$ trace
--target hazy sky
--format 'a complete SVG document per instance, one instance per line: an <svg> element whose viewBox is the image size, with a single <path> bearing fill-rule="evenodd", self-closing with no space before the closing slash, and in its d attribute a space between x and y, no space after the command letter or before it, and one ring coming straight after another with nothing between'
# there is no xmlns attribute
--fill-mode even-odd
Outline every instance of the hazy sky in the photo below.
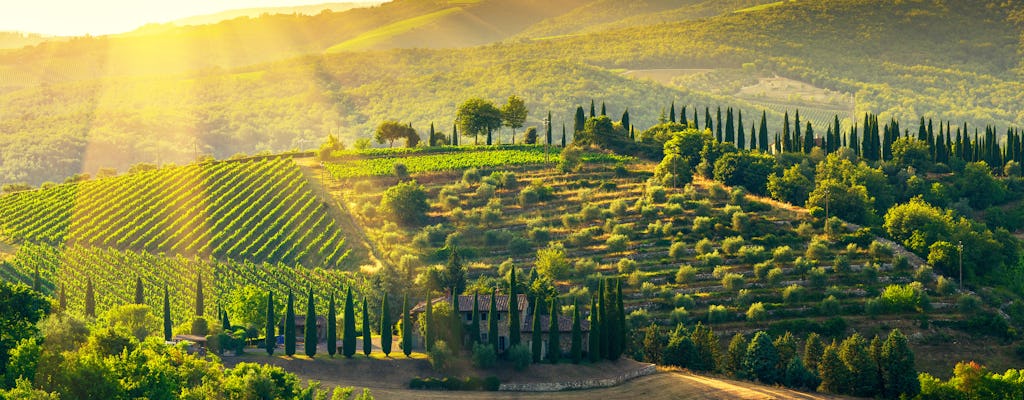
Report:
<svg viewBox="0 0 1024 400"><path fill-rule="evenodd" d="M0 0L0 31L17 31L61 35L81 35L88 34L97 35L130 31L150 22L166 22L185 17L212 13L231 9L316 4L331 2L363 2L367 0Z"/></svg>

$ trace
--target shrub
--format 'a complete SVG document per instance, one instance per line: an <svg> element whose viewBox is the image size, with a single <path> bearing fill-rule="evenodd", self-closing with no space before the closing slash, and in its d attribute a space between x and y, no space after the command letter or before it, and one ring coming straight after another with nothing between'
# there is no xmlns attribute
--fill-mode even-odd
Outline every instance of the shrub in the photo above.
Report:
<svg viewBox="0 0 1024 400"><path fill-rule="evenodd" d="M714 227L714 221L711 217L703 216L699 216L694 219L692 226L693 233L700 234L706 234L711 232Z"/></svg>
<svg viewBox="0 0 1024 400"><path fill-rule="evenodd" d="M705 267L712 268L723 264L724 260L720 254L717 250L711 253L701 255L697 257L698 260L703 262Z"/></svg>
<svg viewBox="0 0 1024 400"><path fill-rule="evenodd" d="M731 267L727 266L718 266L713 269L713 273L712 274L714 278L719 279L724 278L725 274L731 271Z"/></svg>
<svg viewBox="0 0 1024 400"><path fill-rule="evenodd" d="M767 277L767 273L772 267L774 265L770 262L763 262L754 265L753 270L754 275L756 279L760 281L764 281Z"/></svg>
<svg viewBox="0 0 1024 400"><path fill-rule="evenodd" d="M833 264L833 268L834 272L839 273L848 274L851 270L849 261L845 255L839 255L835 257Z"/></svg>
<svg viewBox="0 0 1024 400"><path fill-rule="evenodd" d="M804 295L805 289L797 284L791 284L784 289L782 295L783 301L788 304L794 304L800 302Z"/></svg>
<svg viewBox="0 0 1024 400"><path fill-rule="evenodd" d="M701 255L709 253L713 250L712 240L705 238L703 238L697 242L695 246L695 251L697 255Z"/></svg>
<svg viewBox="0 0 1024 400"><path fill-rule="evenodd" d="M791 262L794 258L793 250L788 246L781 246L776 248L773 252L773 261L777 263L786 263Z"/></svg>
<svg viewBox="0 0 1024 400"><path fill-rule="evenodd" d="M793 264L794 272L798 275L802 275L806 274L809 270L815 266L815 263L802 257L798 257Z"/></svg>
<svg viewBox="0 0 1024 400"><path fill-rule="evenodd" d="M930 302L920 282L913 282L906 285L901 285L895 284L887 286L877 299L877 304L879 312L910 312L914 311L923 312L930 308Z"/></svg>
<svg viewBox="0 0 1024 400"><path fill-rule="evenodd" d="M741 289L743 286L745 281L742 275L737 273L726 273L721 282L724 288L729 291L735 291Z"/></svg>
<svg viewBox="0 0 1024 400"><path fill-rule="evenodd" d="M609 252L621 252L626 250L629 241L629 237L625 235L619 234L612 234L606 241L607 248Z"/></svg>
<svg viewBox="0 0 1024 400"><path fill-rule="evenodd" d="M781 268L776 267L770 270L767 275L767 280L766 280L768 284L774 286L779 284L782 280L784 274Z"/></svg>
<svg viewBox="0 0 1024 400"><path fill-rule="evenodd" d="M916 281L925 284L931 283L934 278L934 273L932 267L928 265L920 265L915 272L914 277Z"/></svg>
<svg viewBox="0 0 1024 400"><path fill-rule="evenodd" d="M827 281L827 276L825 271L823 267L815 267L810 270L808 274L808 281L812 287L824 287Z"/></svg>
<svg viewBox="0 0 1024 400"><path fill-rule="evenodd" d="M430 208L426 201L427 197L426 191L423 186L418 184L414 181L407 181L398 184L387 189L384 193L381 200L381 207L391 216L401 222L407 224L415 224L420 222L426 217L426 213Z"/></svg>
<svg viewBox="0 0 1024 400"><path fill-rule="evenodd" d="M621 258L617 263L617 270L622 274L626 274L631 273L635 271L637 267L637 262L629 258Z"/></svg>
<svg viewBox="0 0 1024 400"><path fill-rule="evenodd" d="M726 254L731 255L735 255L744 244L744 239L740 236L733 236L723 239L721 245L722 251Z"/></svg>
<svg viewBox="0 0 1024 400"><path fill-rule="evenodd" d="M691 265L685 264L680 266L675 276L675 283L680 284L689 283L696 277L697 269Z"/></svg>
<svg viewBox="0 0 1024 400"><path fill-rule="evenodd" d="M766 319L768 314L762 302L756 302L751 304L746 313L746 317L748 321L762 321Z"/></svg>
<svg viewBox="0 0 1024 400"><path fill-rule="evenodd" d="M669 255L672 259L677 260L681 259L685 254L685 243L680 241L672 243L669 249Z"/></svg>
<svg viewBox="0 0 1024 400"><path fill-rule="evenodd" d="M615 224L610 233L614 234L618 234L627 236L627 238L631 238L635 233L635 225L632 223L628 223L624 224Z"/></svg>
<svg viewBox="0 0 1024 400"><path fill-rule="evenodd" d="M475 343L473 346L473 351L472 360L475 367L484 369L491 368L497 363L497 356L494 348L491 344Z"/></svg>
<svg viewBox="0 0 1024 400"><path fill-rule="evenodd" d="M191 325L190 332L192 335L201 336L205 336L209 334L208 324L205 318L201 317L198 317L193 320Z"/></svg>
<svg viewBox="0 0 1024 400"><path fill-rule="evenodd" d="M981 309L982 302L978 297L970 294L963 294L957 301L957 309L961 314L970 315L978 313Z"/></svg>
<svg viewBox="0 0 1024 400"><path fill-rule="evenodd" d="M747 264L755 264L767 260L768 256L767 252L763 246L757 245L744 245L738 250L738 255L743 262Z"/></svg>
<svg viewBox="0 0 1024 400"><path fill-rule="evenodd" d="M956 284L951 280L943 276L939 276L936 282L936 291L941 295L949 295L953 294L956 290Z"/></svg>
<svg viewBox="0 0 1024 400"><path fill-rule="evenodd" d="M840 304L837 298L831 294L820 303L820 308L821 314L827 316L834 315L838 315L840 312Z"/></svg>
<svg viewBox="0 0 1024 400"><path fill-rule="evenodd" d="M482 183L477 189L476 192L476 196L479 198L488 199L493 197L496 191L495 186L486 183Z"/></svg>
<svg viewBox="0 0 1024 400"><path fill-rule="evenodd" d="M612 202L609 206L609 210L611 214L616 216L621 217L627 214L628 210L628 206L625 201L620 199L621 200L616 200Z"/></svg>
<svg viewBox="0 0 1024 400"><path fill-rule="evenodd" d="M597 220L601 218L603 214L601 210L597 205L593 204L586 204L581 210L579 215L581 220L586 221L592 221Z"/></svg>
<svg viewBox="0 0 1024 400"><path fill-rule="evenodd" d="M532 362L532 351L523 344L518 344L511 347L508 351L508 358L513 364L516 371L524 371Z"/></svg>
<svg viewBox="0 0 1024 400"><path fill-rule="evenodd" d="M864 266L861 272L863 279L864 283L873 283L877 282L879 274L879 267L875 264L870 264Z"/></svg>
<svg viewBox="0 0 1024 400"><path fill-rule="evenodd" d="M740 289L736 295L735 302L737 306L744 306L748 305L753 302L754 297L752 292L748 289Z"/></svg>
<svg viewBox="0 0 1024 400"><path fill-rule="evenodd" d="M817 240L813 240L809 245L805 253L805 257L810 260L819 261L824 259L828 256L829 252L828 246L824 243Z"/></svg>
<svg viewBox="0 0 1024 400"><path fill-rule="evenodd" d="M452 361L452 353L445 341L439 340L434 342L433 346L428 354L432 367L437 371L443 371L447 369Z"/></svg>
<svg viewBox="0 0 1024 400"><path fill-rule="evenodd" d="M480 171L476 168L470 168L465 170L462 177L462 182L466 184L474 184L480 182L481 178Z"/></svg>
<svg viewBox="0 0 1024 400"><path fill-rule="evenodd" d="M669 317L671 323L675 325L685 323L687 320L689 315L687 309L684 307L677 307L670 312Z"/></svg>
<svg viewBox="0 0 1024 400"><path fill-rule="evenodd" d="M797 234L805 238L810 238L815 232L813 227L810 223L806 222L801 222L798 226L796 230Z"/></svg>
<svg viewBox="0 0 1024 400"><path fill-rule="evenodd" d="M729 315L728 311L726 307L722 305L709 305L708 312L708 319L710 323L715 323L724 322L729 319Z"/></svg>
<svg viewBox="0 0 1024 400"><path fill-rule="evenodd" d="M893 269L897 271L903 271L908 270L910 266L909 262L907 258L901 255L897 255L893 257Z"/></svg>
<svg viewBox="0 0 1024 400"><path fill-rule="evenodd" d="M528 236L534 243L541 244L545 244L550 241L551 237L550 230L546 228L539 227L535 227L529 231Z"/></svg>
<svg viewBox="0 0 1024 400"><path fill-rule="evenodd" d="M732 214L731 221L731 226L734 231L739 232L744 232L748 230L750 223L750 217L748 213L742 212L737 212Z"/></svg>
<svg viewBox="0 0 1024 400"><path fill-rule="evenodd" d="M498 391L500 387L500 379L495 376L489 376L484 379L483 386L484 390L491 391Z"/></svg>
<svg viewBox="0 0 1024 400"><path fill-rule="evenodd" d="M691 295L679 293L673 297L673 303L675 307L685 307L683 308L691 309L695 307L695 301Z"/></svg>
<svg viewBox="0 0 1024 400"><path fill-rule="evenodd" d="M877 240L873 240L869 246L869 253L875 261L879 261L889 259L893 256L893 251L892 247Z"/></svg>
<svg viewBox="0 0 1024 400"><path fill-rule="evenodd" d="M646 191L645 196L647 202L656 204L658 203L662 203L666 201L666 193L664 188L660 186L649 186Z"/></svg>
<svg viewBox="0 0 1024 400"><path fill-rule="evenodd" d="M521 254L526 253L532 250L532 243L528 240L522 237L516 236L511 239L508 244L508 249L510 253L515 254Z"/></svg>

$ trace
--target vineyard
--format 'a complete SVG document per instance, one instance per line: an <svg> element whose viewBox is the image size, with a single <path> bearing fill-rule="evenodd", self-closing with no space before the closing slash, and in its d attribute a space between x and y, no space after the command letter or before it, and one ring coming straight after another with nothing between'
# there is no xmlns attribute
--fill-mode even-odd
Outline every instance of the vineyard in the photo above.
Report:
<svg viewBox="0 0 1024 400"><path fill-rule="evenodd" d="M174 255L209 257L222 260L330 266L339 266L348 255L343 235L324 202L311 191L299 168L288 157L237 162L211 162L178 167L156 169L134 174L62 185L0 197L0 233L17 242L52 245L88 246Z"/></svg>
<svg viewBox="0 0 1024 400"><path fill-rule="evenodd" d="M173 318L179 322L194 314L197 280L201 276L203 280L203 292L206 303L205 311L207 316L215 316L216 306L231 292L244 286L254 286L263 291L273 291L278 299L285 299L289 289L303 295L311 286L318 303L326 310L327 299L332 294L341 293L342 288L351 283L346 273L335 269L309 268L276 264L211 260L178 255L171 257L132 251L79 246L61 247L28 244L22 246L12 260L0 263L0 280L33 284L35 269L38 268L42 291L56 298L59 290L64 289L69 310L83 312L87 284L90 279L94 287L96 310L98 314L114 306L131 303L134 299L136 279L142 278L146 303L156 310L162 309L163 287L167 284Z"/></svg>
<svg viewBox="0 0 1024 400"><path fill-rule="evenodd" d="M553 163L558 161L558 148L549 149L543 146L510 146L509 148L501 147L474 147L472 151L460 150L456 148L445 147L419 155L417 151L385 151L381 149L364 153L364 157L351 159L326 165L328 172L337 179L372 176L394 175L396 164L403 164L409 174L438 171L447 171L505 166ZM582 160L586 162L606 162L621 161L628 158L609 154L597 153L585 153ZM380 157L385 155L416 155L405 157ZM351 157L360 153L341 153L341 155Z"/></svg>

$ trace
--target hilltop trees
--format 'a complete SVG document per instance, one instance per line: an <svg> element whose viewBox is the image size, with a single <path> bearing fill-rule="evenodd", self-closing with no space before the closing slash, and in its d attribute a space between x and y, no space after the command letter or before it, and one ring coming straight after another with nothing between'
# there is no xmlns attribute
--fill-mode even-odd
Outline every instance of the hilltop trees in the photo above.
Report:
<svg viewBox="0 0 1024 400"><path fill-rule="evenodd" d="M478 140L479 136L484 135L489 131L499 128L502 123L502 112L491 102L487 100L479 98L471 98L462 103L457 110L456 117L457 125L462 131L463 135L474 137L474 144L478 144ZM523 118L525 121L525 114Z"/></svg>
<svg viewBox="0 0 1024 400"><path fill-rule="evenodd" d="M388 143L389 148L393 146L394 141L404 139L407 141L407 147L414 147L419 141L419 137L415 130L408 124L404 124L397 121L389 120L381 123L374 132L374 138L379 144Z"/></svg>
<svg viewBox="0 0 1024 400"><path fill-rule="evenodd" d="M501 114L503 125L510 128L512 132L512 143L515 143L515 133L516 129L521 128L525 122L528 112L525 102L517 96L513 95L508 98L508 99L506 104L502 107Z"/></svg>

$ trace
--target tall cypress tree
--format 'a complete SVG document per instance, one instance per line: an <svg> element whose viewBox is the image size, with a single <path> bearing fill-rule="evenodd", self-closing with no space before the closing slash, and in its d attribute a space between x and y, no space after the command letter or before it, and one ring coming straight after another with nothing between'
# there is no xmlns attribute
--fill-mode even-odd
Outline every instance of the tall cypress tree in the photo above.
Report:
<svg viewBox="0 0 1024 400"><path fill-rule="evenodd" d="M591 98L590 108L590 112L589 117L592 118L596 117L596 113L594 100L592 99Z"/></svg>
<svg viewBox="0 0 1024 400"><path fill-rule="evenodd" d="M508 302L509 306L509 329L510 335L509 339L510 347L517 345L520 343L521 320L519 314L518 305L517 282L515 268L511 268L509 283L509 293L510 293Z"/></svg>
<svg viewBox="0 0 1024 400"><path fill-rule="evenodd" d="M549 343L547 355L548 360L553 364L558 364L561 355L559 326L558 322L559 302L556 296L550 300L548 343Z"/></svg>
<svg viewBox="0 0 1024 400"><path fill-rule="evenodd" d="M721 107L717 105L716 109L715 132L716 136L716 140L721 143L724 139L723 134L723 128Z"/></svg>
<svg viewBox="0 0 1024 400"><path fill-rule="evenodd" d="M364 296L362 311L362 342L363 352L368 358L372 351L372 339L368 309L368 299Z"/></svg>
<svg viewBox="0 0 1024 400"><path fill-rule="evenodd" d="M355 322L353 296L351 286L348 286L346 294L346 299L343 322L343 354L346 358L350 358L355 354L356 342Z"/></svg>
<svg viewBox="0 0 1024 400"><path fill-rule="evenodd" d="M144 299L144 288L143 283L141 277L137 277L137 279L135 287L134 304L139 304L137 305L145 304Z"/></svg>
<svg viewBox="0 0 1024 400"><path fill-rule="evenodd" d="M810 121L806 121L806 129L804 135L804 140L803 151L809 154L814 146L815 142L814 132Z"/></svg>
<svg viewBox="0 0 1024 400"><path fill-rule="evenodd" d="M759 149L764 153L768 152L769 144L769 138L767 125L766 118L766 113L767 112L763 111L758 132L758 140Z"/></svg>
<svg viewBox="0 0 1024 400"><path fill-rule="evenodd" d="M736 135L734 121L733 109L731 107L727 109L726 116L725 128L724 137L725 142L736 143Z"/></svg>
<svg viewBox="0 0 1024 400"><path fill-rule="evenodd" d="M436 146L435 127L433 122L431 122L429 130L428 139L428 144L431 148L432 147Z"/></svg>
<svg viewBox="0 0 1024 400"><path fill-rule="evenodd" d="M578 105L575 115L574 120L574 131L578 132L583 131L586 118L583 107Z"/></svg>
<svg viewBox="0 0 1024 400"><path fill-rule="evenodd" d="M407 294L403 296L402 321L402 349L404 354L408 357L411 355L412 340L412 331L411 326L412 322L409 315L408 298Z"/></svg>
<svg viewBox="0 0 1024 400"><path fill-rule="evenodd" d="M669 121L673 123L677 122L676 121L676 110L674 100L671 103L670 107L669 116Z"/></svg>
<svg viewBox="0 0 1024 400"><path fill-rule="evenodd" d="M163 303L163 329L164 337L165 341L170 341L172 334L172 322L170 312L170 306L168 288L165 282L164 290Z"/></svg>
<svg viewBox="0 0 1024 400"><path fill-rule="evenodd" d="M601 358L607 358L609 354L609 342L606 298L606 279L600 278L599 282L598 299L598 318L600 326L600 333L599 331L600 340L599 341L600 345L599 349Z"/></svg>
<svg viewBox="0 0 1024 400"><path fill-rule="evenodd" d="M195 306L195 316L201 316L205 315L204 294L204 290L203 283L201 275L197 275L196 291Z"/></svg>
<svg viewBox="0 0 1024 400"><path fill-rule="evenodd" d="M799 115L799 109L796 110L794 125L793 150L795 152L807 151L803 147L803 137L801 134L801 125Z"/></svg>
<svg viewBox="0 0 1024 400"><path fill-rule="evenodd" d="M470 343L473 344L478 343L480 340L481 329L480 324L479 297L479 292L474 293L473 302L474 300L470 329L469 328Z"/></svg>
<svg viewBox="0 0 1024 400"><path fill-rule="evenodd" d="M600 115L602 116L606 116L606 106L604 102L602 102L601 106L601 110Z"/></svg>
<svg viewBox="0 0 1024 400"><path fill-rule="evenodd" d="M225 310L220 313L222 321L222 329L226 332L230 331L232 326L230 322L228 314L226 310Z"/></svg>
<svg viewBox="0 0 1024 400"><path fill-rule="evenodd" d="M327 352L332 359L336 353L337 355L337 318L335 296L333 292L329 299L328 313L327 318L327 329L326 336Z"/></svg>
<svg viewBox="0 0 1024 400"><path fill-rule="evenodd" d="M788 110L784 115L783 125L782 140L782 151L787 152L792 152L792 147L790 123L788 114Z"/></svg>
<svg viewBox="0 0 1024 400"><path fill-rule="evenodd" d="M601 344L599 315L596 298L591 296L590 313L589 317L590 321L590 325L588 349L588 358L590 362L597 362L600 358L600 352Z"/></svg>
<svg viewBox="0 0 1024 400"><path fill-rule="evenodd" d="M490 300L488 308L488 340L495 352L498 353L499 335L497 319L498 314L496 304L497 294L495 290L490 296Z"/></svg>
<svg viewBox="0 0 1024 400"><path fill-rule="evenodd" d="M738 148L742 150L746 148L746 138L744 130L743 122L742 117L742 110L738 110L737 127L737 136L736 143Z"/></svg>
<svg viewBox="0 0 1024 400"><path fill-rule="evenodd" d="M315 357L317 346L318 338L316 326L316 317L312 287L310 286L309 288L306 311L304 333L304 353L311 358Z"/></svg>
<svg viewBox="0 0 1024 400"><path fill-rule="evenodd" d="M615 295L617 310L616 314L617 322L616 336L614 340L614 344L612 356L612 360L617 360L622 354L624 352L627 334L626 329L624 307L622 291L621 280L617 278L616 281L616 297Z"/></svg>
<svg viewBox="0 0 1024 400"><path fill-rule="evenodd" d="M294 303L294 297L293 292L289 290L288 294L285 319L284 324L285 346L285 354L290 357L295 354L296 346L295 320Z"/></svg>
<svg viewBox="0 0 1024 400"><path fill-rule="evenodd" d="M713 133L713 125L711 115L708 107L705 107L705 130L712 131Z"/></svg>
<svg viewBox="0 0 1024 400"><path fill-rule="evenodd" d="M33 281L33 285L32 287L34 291L41 292L42 287L41 286L41 279L38 266L37 264L34 268ZM140 303L135 303L138 304L142 304Z"/></svg>
<svg viewBox="0 0 1024 400"><path fill-rule="evenodd" d="M533 296L531 303L534 307L533 312L532 325L531 323L532 333L531 347L532 349L532 357L533 363L538 363L541 361L542 351L542 337L540 317L540 311L538 308L537 296Z"/></svg>
<svg viewBox="0 0 1024 400"><path fill-rule="evenodd" d="M90 277L87 282L85 297L84 304L85 302L85 315L88 317L95 317L95 296L93 284Z"/></svg>
<svg viewBox="0 0 1024 400"><path fill-rule="evenodd" d="M688 124L686 113L686 107L685 105L680 108L680 122L684 127L689 125Z"/></svg>
<svg viewBox="0 0 1024 400"><path fill-rule="evenodd" d="M570 353L571 353L572 363L579 364L582 359L582 330L579 310L578 305L578 300L574 298L573 303L573 316L572 335Z"/></svg>
<svg viewBox="0 0 1024 400"><path fill-rule="evenodd" d="M389 357L392 345L392 327L388 301L388 297L387 292L385 292L382 300L381 311L380 339L382 352L384 353L385 357Z"/></svg>
<svg viewBox="0 0 1024 400"><path fill-rule="evenodd" d="M453 125L453 129L451 138L451 142L452 146L457 146L459 145L457 123Z"/></svg>
<svg viewBox="0 0 1024 400"><path fill-rule="evenodd" d="M551 113L549 110L546 122L546 144L550 146L551 144L552 146L552 126L553 122L551 118Z"/></svg>
<svg viewBox="0 0 1024 400"><path fill-rule="evenodd" d="M487 131L486 141L486 145L490 146L491 144L492 146L492 131L489 127Z"/></svg>
<svg viewBox="0 0 1024 400"><path fill-rule="evenodd" d="M631 125L630 117L628 108L627 107L620 120L620 123L624 129L630 129Z"/></svg>
<svg viewBox="0 0 1024 400"><path fill-rule="evenodd" d="M266 312L265 313L266 318L264 347L266 350L268 355L273 355L274 351L276 348L275 323L273 291L268 291Z"/></svg>
<svg viewBox="0 0 1024 400"><path fill-rule="evenodd" d="M749 148L752 150L759 150L758 137L755 122L752 122L750 133L750 143Z"/></svg>
<svg viewBox="0 0 1024 400"><path fill-rule="evenodd" d="M450 334L453 339L451 343L448 343L450 348L456 352L461 349L464 344L465 338L465 327L462 321L462 314L460 313L459 300L459 295L453 294L450 298L452 310L449 322L450 330Z"/></svg>
<svg viewBox="0 0 1024 400"><path fill-rule="evenodd" d="M564 124L562 126L561 143L561 147L565 148L567 143L566 136L566 128Z"/></svg>

